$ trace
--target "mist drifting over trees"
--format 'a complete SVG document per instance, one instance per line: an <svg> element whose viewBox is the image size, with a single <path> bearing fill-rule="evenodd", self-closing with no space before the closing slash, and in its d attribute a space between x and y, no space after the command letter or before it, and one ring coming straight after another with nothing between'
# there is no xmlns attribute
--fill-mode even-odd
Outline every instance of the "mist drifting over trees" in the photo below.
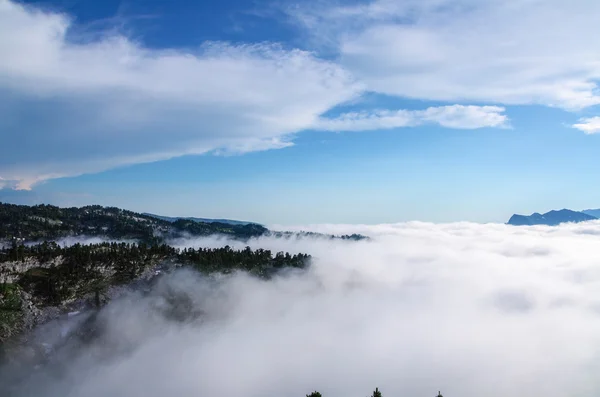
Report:
<svg viewBox="0 0 600 397"><path fill-rule="evenodd" d="M502 225L410 223L374 226L322 226L313 230L324 234L361 233L373 238L359 241L323 238L279 238L264 236L243 241L211 237L177 241L173 248L191 247L207 249L229 246L231 250L286 252L305 252L311 255L310 267L274 273L267 280L243 270L207 276L190 269L177 269L141 288L130 290L109 301L94 317L96 339L80 329L81 335L65 341L57 336L55 364L35 373L13 394L19 397L38 392L50 397L119 395L161 397L169 395L192 396L221 393L230 396L303 395L316 391L324 396L365 396L377 386L384 396L433 396L439 388L445 396L570 395L592 396L600 389L596 379L600 341L598 242L600 223L592 222L574 225L523 227ZM48 327L34 337L43 339L58 334L73 321L86 321L77 315Z"/></svg>

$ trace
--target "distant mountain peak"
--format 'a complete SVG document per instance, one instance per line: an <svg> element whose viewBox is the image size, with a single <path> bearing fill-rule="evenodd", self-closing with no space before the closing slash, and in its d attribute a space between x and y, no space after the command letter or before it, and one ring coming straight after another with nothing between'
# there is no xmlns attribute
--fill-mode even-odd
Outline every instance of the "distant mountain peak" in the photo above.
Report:
<svg viewBox="0 0 600 397"><path fill-rule="evenodd" d="M525 215L515 214L509 219L508 224L517 226L534 225L542 225L555 226L560 224L569 222L576 223L598 219L600 216L600 210L574 211L569 209L564 208L559 210L552 210L543 214L537 213L537 212L530 215ZM597 216L593 215L592 212L597 212Z"/></svg>
<svg viewBox="0 0 600 397"><path fill-rule="evenodd" d="M582 212L586 214L600 219L600 209L589 209L581 211Z"/></svg>

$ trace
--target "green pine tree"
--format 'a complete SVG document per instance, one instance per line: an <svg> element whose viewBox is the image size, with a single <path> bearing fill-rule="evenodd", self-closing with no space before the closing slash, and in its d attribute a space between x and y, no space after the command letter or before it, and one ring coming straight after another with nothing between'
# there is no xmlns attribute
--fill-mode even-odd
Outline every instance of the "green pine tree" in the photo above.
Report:
<svg viewBox="0 0 600 397"><path fill-rule="evenodd" d="M373 393L372 397L382 397L382 395L380 391L378 389L377 387Z"/></svg>

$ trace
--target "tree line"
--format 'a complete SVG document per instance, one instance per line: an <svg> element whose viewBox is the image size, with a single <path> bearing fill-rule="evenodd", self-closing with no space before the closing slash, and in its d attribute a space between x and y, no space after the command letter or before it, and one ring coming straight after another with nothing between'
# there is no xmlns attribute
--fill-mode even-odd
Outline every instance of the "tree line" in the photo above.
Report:
<svg viewBox="0 0 600 397"><path fill-rule="evenodd" d="M35 266L18 275L18 285L31 294L41 303L49 305L57 305L67 300L90 293L100 293L110 286L130 283L142 275L146 270L166 261L189 266L205 274L218 273L229 273L237 270L244 271L256 276L267 278L284 268L305 268L308 264L311 256L301 253L292 255L288 253L280 252L275 253L262 249L252 250L249 246L242 250L235 250L228 246L221 248L185 248L181 250L165 244L127 243L106 242L95 244L76 244L63 248L55 242L44 242L40 244L30 246L14 243L10 247L0 248L0 273L13 273L19 269L19 263L34 262Z"/></svg>

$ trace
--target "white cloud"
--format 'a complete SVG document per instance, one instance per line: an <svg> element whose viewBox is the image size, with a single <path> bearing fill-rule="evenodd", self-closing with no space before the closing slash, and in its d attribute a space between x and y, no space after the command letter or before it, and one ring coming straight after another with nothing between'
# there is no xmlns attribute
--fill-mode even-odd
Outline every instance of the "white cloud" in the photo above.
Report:
<svg viewBox="0 0 600 397"><path fill-rule="evenodd" d="M600 43L595 39L600 33L600 3L594 0L577 0L566 2L559 0L410 0L406 1L379 0L350 6L327 2L314 2L287 10L316 38L325 37L328 48L338 54L340 63L364 82L369 90L390 95L430 100L453 101L476 101L506 104L539 104L570 109L578 109L600 103L597 82L600 77Z"/></svg>
<svg viewBox="0 0 600 397"><path fill-rule="evenodd" d="M396 6L383 2L357 7L328 8L314 21L302 20L320 32L327 23L329 33L341 50L341 64L317 58L313 53L299 50L287 50L275 44L253 44L235 45L219 42L204 43L197 48L164 50L150 49L121 35L100 35L97 41L66 40L72 23L68 16L5 0L0 0L0 166L0 187L27 189L44 180L106 170L118 166L162 160L189 154L218 153L242 153L290 146L295 133L310 128L355 130L398 127L433 123L452 128L503 127L507 120L502 107L450 105L415 111L380 111L370 115L365 113L345 114L333 120L319 117L337 105L356 99L366 89L415 97L409 92L397 91L400 85L409 90L414 84L442 89L443 85L426 75L402 72L399 85L389 80L398 78L396 66L390 64L389 53L395 53L406 62L418 62L420 70L435 72L442 81L450 77L432 69L428 62L441 56L435 47L420 48L421 59L390 47L389 39L370 42L369 35L377 29L390 29L394 32L400 27L390 24L389 14L396 17L405 13L408 5ZM370 73L373 67L392 71L380 81L392 91L376 87L379 73ZM373 58L364 69L350 58L362 55ZM352 27L352 34L345 35L339 26ZM431 7L418 6L427 16ZM402 43L416 43L397 36Z"/></svg>
<svg viewBox="0 0 600 397"><path fill-rule="evenodd" d="M9 188L15 188L17 184L17 181L7 180L0 177L0 189Z"/></svg>
<svg viewBox="0 0 600 397"><path fill-rule="evenodd" d="M444 127L460 129L474 129L488 127L507 127L508 117L503 113L505 109L497 106L473 106L454 105L450 106L432 107L423 110L398 110L394 111L386 110L355 112L342 114L334 118L321 118L313 128L330 131L359 131L419 126L426 124L437 124Z"/></svg>
<svg viewBox="0 0 600 397"><path fill-rule="evenodd" d="M596 396L600 391L598 380L600 320L600 252L597 248L600 222L552 227L517 227L495 224L454 223L437 225L415 222L389 225L326 225L300 228L335 234L358 232L375 237L371 242L334 241L310 238L289 240L266 238L250 241L252 247L313 254L313 266L307 273L291 274L265 283L240 275L225 278L215 284L181 273L156 286L153 293L120 301L106 308L99 317L105 333L101 341L74 352L67 350L58 356L61 372L48 377L39 372L17 396L27 395L95 397L113 395L160 397L176 395L182 397L219 394L236 397L305 395L316 389L326 397L367 396L376 386L389 396L433 396L440 388L445 396ZM162 296L165 290L172 296L188 296L191 307L202 314L200 321L172 324L159 315L170 302ZM206 246L230 245L242 248L244 243L202 238L187 244Z"/></svg>
<svg viewBox="0 0 600 397"><path fill-rule="evenodd" d="M579 121L579 123L574 124L573 127L582 131L586 134L595 134L600 132L600 117L592 117L590 118L584 118Z"/></svg>
<svg viewBox="0 0 600 397"><path fill-rule="evenodd" d="M361 89L352 76L336 64L318 59L308 52L283 49L274 44L232 45L225 43L205 43L198 48L187 50L151 50L122 36L110 36L94 42L72 42L65 39L71 23L67 16L38 10L5 0L0 0L0 158L0 177L15 181L19 188L27 188L41 180L104 170L115 166L160 160L187 154L198 154L216 150L227 152L244 152L290 146L290 135L312 125L320 114L340 103L355 97Z"/></svg>

